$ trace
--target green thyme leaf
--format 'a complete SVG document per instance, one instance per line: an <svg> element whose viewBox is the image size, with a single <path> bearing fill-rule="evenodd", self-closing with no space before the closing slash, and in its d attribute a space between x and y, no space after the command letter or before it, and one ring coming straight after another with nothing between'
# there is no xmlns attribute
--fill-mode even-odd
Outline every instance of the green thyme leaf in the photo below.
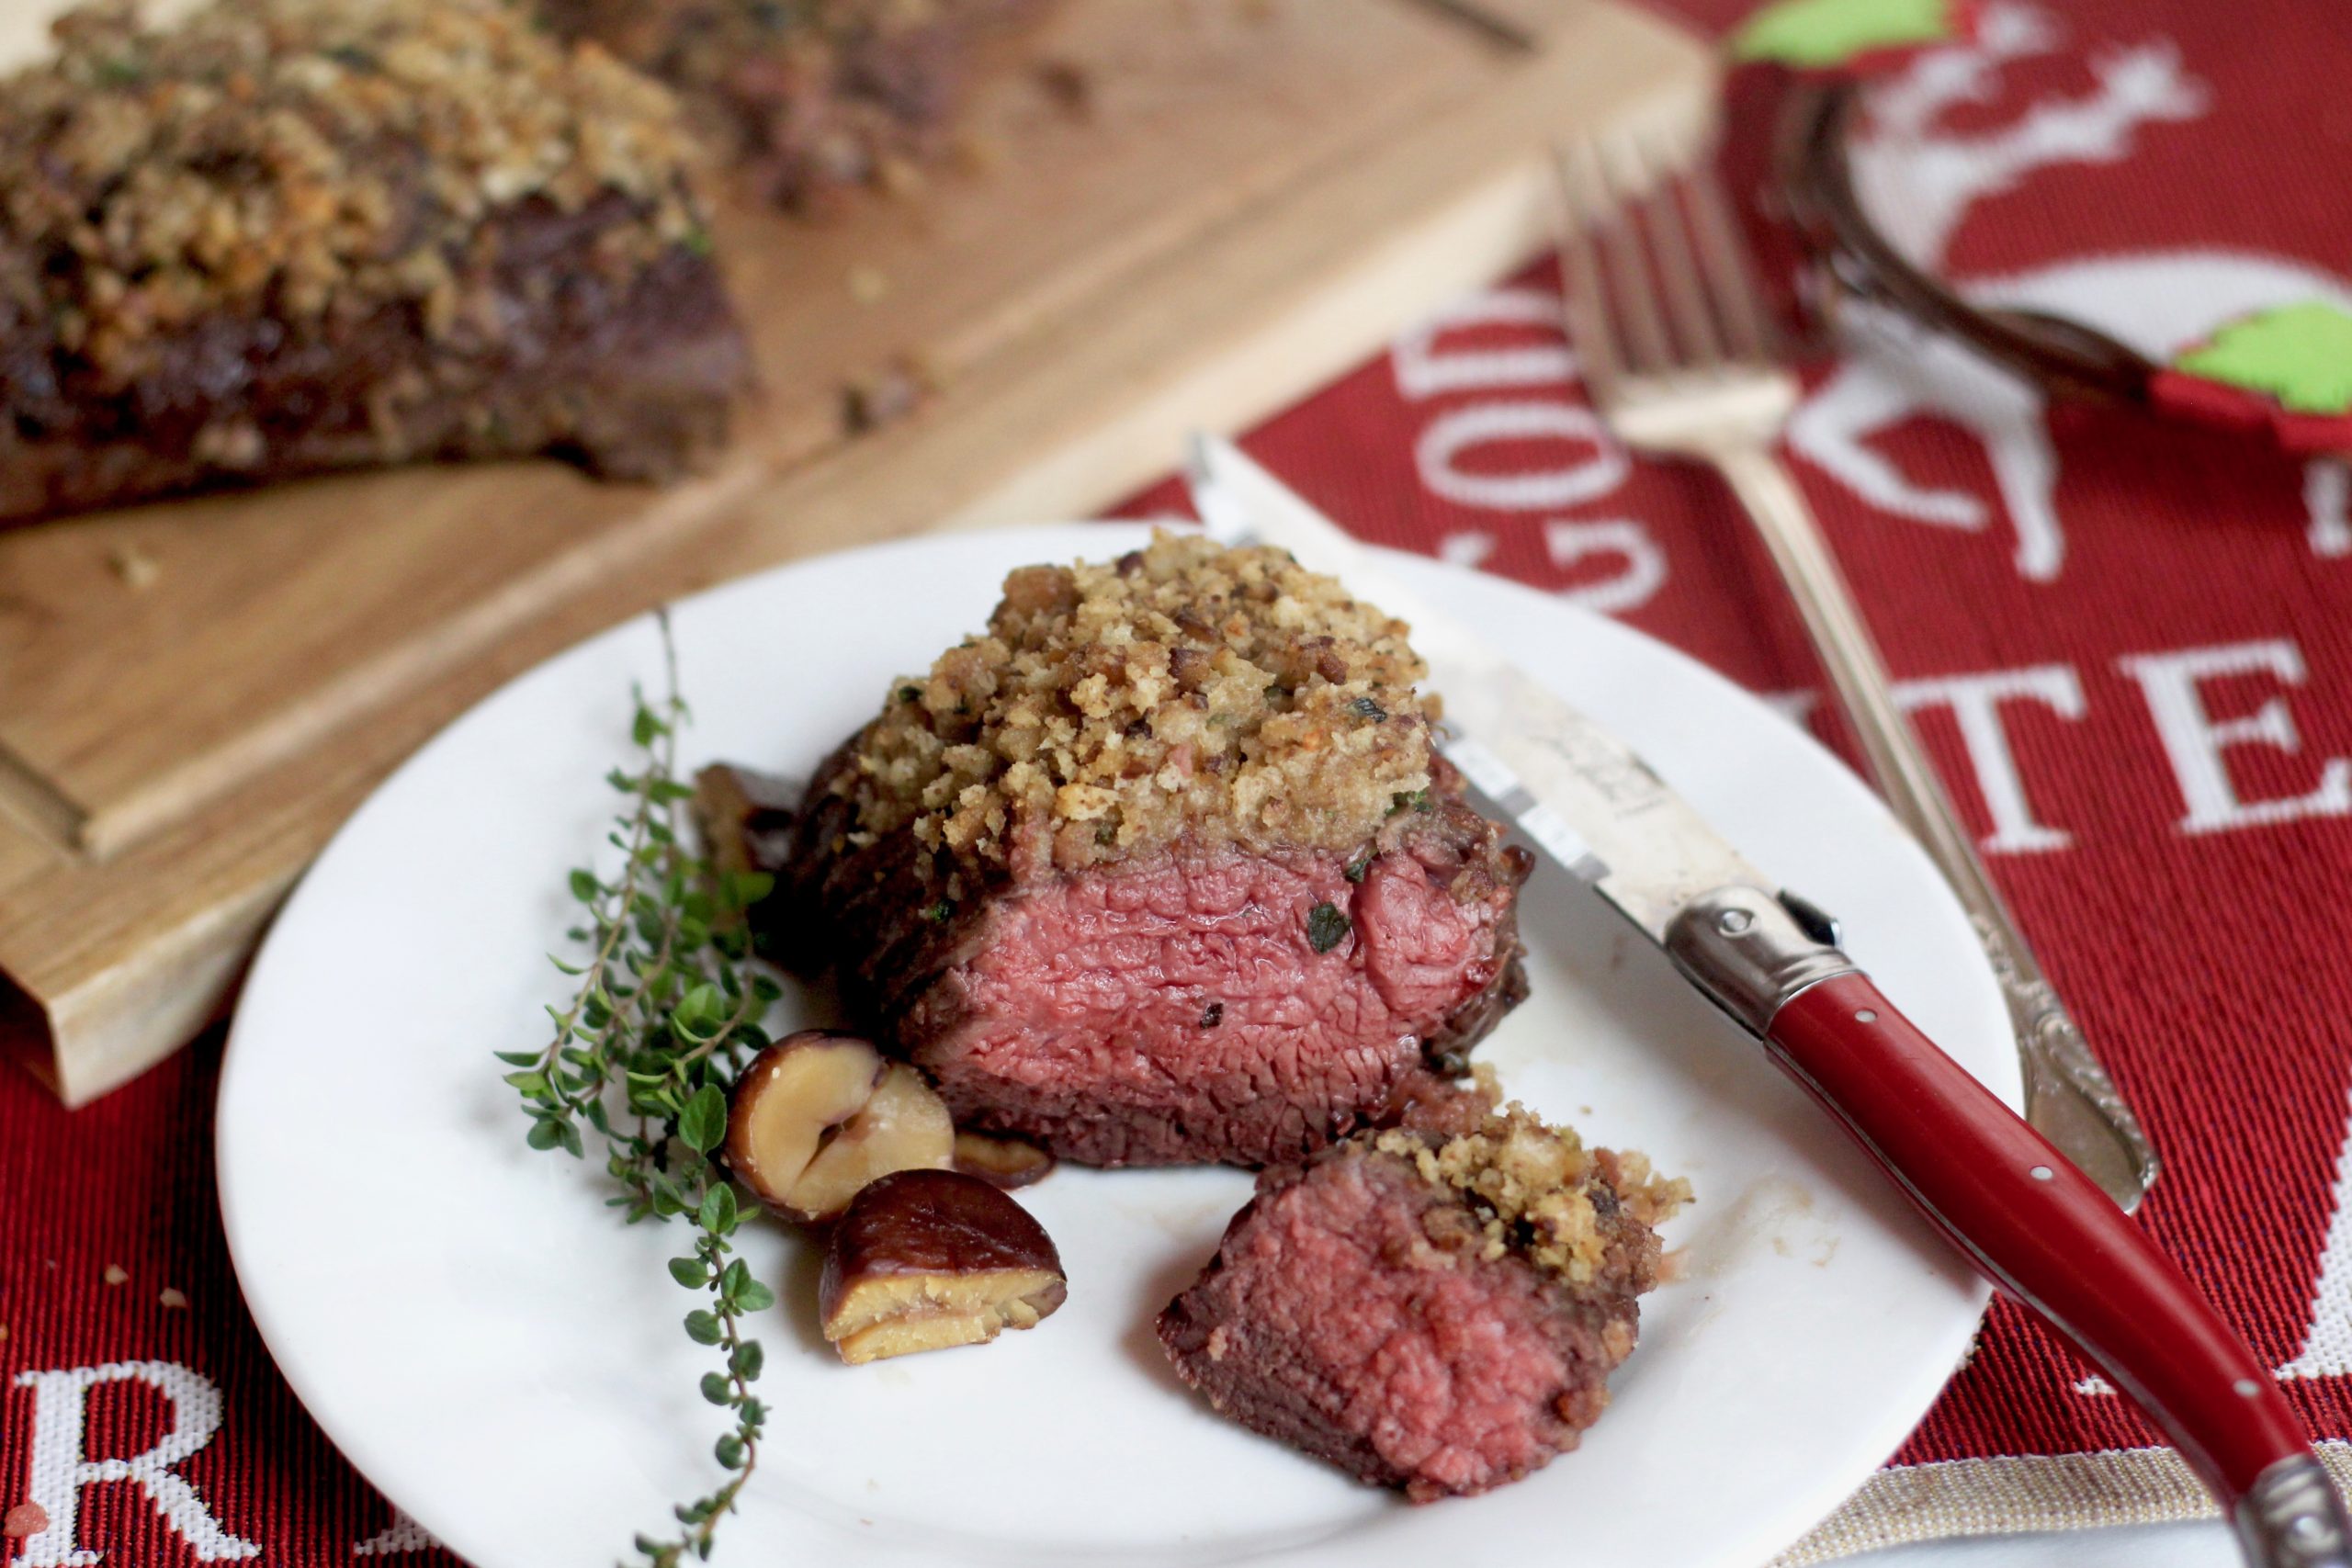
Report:
<svg viewBox="0 0 2352 1568"><path fill-rule="evenodd" d="M1328 953L1349 935L1352 928L1348 917L1329 902L1317 904L1309 912L1306 927L1310 945L1317 953Z"/></svg>
<svg viewBox="0 0 2352 1568"><path fill-rule="evenodd" d="M725 1135L727 1120L727 1099L716 1084L705 1084L687 1104L679 1120L679 1136L697 1152L707 1154L717 1147Z"/></svg>
<svg viewBox="0 0 2352 1568"><path fill-rule="evenodd" d="M684 1321L686 1335L697 1344L717 1345L723 1336L723 1328L718 1316L709 1311L698 1310L687 1314Z"/></svg>
<svg viewBox="0 0 2352 1568"><path fill-rule="evenodd" d="M704 1230L721 1236L728 1235L735 1228L738 1217L738 1203L731 1186L722 1183L714 1186L706 1193L697 1216L699 1224Z"/></svg>

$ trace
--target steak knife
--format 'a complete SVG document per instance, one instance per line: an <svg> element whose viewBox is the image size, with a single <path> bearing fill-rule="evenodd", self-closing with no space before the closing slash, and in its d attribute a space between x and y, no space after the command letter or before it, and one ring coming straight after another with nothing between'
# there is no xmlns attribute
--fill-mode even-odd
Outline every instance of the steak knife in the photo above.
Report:
<svg viewBox="0 0 2352 1568"><path fill-rule="evenodd" d="M1193 499L1213 537L1277 547L1411 625L1414 644L1445 698L1444 753L1543 848L1638 929L1817 1101L1977 1269L2067 1338L2158 1424L2220 1502L2254 1568L2352 1568L2352 1522L2271 1374L2170 1259L2098 1186L1910 1022L1842 950L1835 920L1760 874L1633 750L1457 622L1432 610L1382 569L1374 554L1226 441L1196 436L1188 470Z"/></svg>

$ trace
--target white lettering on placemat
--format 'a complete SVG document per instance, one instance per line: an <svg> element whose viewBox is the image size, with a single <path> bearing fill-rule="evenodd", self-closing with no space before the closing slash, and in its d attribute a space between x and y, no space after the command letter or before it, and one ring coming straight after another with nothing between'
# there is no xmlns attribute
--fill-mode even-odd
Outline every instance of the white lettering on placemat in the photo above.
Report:
<svg viewBox="0 0 2352 1568"><path fill-rule="evenodd" d="M28 1498L46 1513L48 1527L25 1539L21 1568L83 1568L101 1562L100 1555L78 1546L78 1506L82 1487L96 1483L129 1481L138 1485L169 1526L187 1540L199 1562L229 1561L255 1557L262 1548L230 1533L212 1515L193 1487L173 1469L206 1446L221 1426L222 1398L213 1382L181 1365L163 1361L135 1361L21 1373L16 1383L34 1390L35 1406ZM143 1382L164 1395L173 1408L173 1429L146 1451L128 1459L88 1459L84 1450L86 1395L97 1384L130 1381Z"/></svg>
<svg viewBox="0 0 2352 1568"><path fill-rule="evenodd" d="M2044 852L2068 847L2074 840L2068 832L2041 824L2033 815L2001 715L2003 703L2032 699L2070 721L2084 718L2087 708L2080 679L2072 668L2063 665L2044 665L2018 670L1912 680L1895 683L1893 695L1906 713L1934 706L1949 706L1954 716L1976 782L1996 829L1981 845L1988 852Z"/></svg>
<svg viewBox="0 0 2352 1568"><path fill-rule="evenodd" d="M2188 649L2175 653L2126 656L2118 666L2139 682L2188 808L2177 828L2186 834L2202 834L2316 817L2352 815L2352 759L2324 759L2314 788L2301 795L2248 801L2241 798L2227 766L2226 754L2233 748L2257 745L2297 755L2302 743L2283 697L2273 695L2245 716L2217 720L2207 708L2200 683L2229 675L2265 674L2291 688L2304 684L2308 671L2294 643L2279 639Z"/></svg>

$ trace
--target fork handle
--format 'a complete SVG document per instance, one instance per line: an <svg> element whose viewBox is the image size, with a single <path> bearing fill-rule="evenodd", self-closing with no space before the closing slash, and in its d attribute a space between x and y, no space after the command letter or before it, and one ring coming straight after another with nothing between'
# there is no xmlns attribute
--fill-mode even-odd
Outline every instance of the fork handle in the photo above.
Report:
<svg viewBox="0 0 2352 1568"><path fill-rule="evenodd" d="M2025 1072L2028 1119L2129 1212L2159 1173L2158 1156L2044 976L1984 868L1897 702L1872 637L1801 492L1779 457L1762 446L1736 446L1707 455L1753 519L1799 611L1871 773L1895 814L1927 850L1962 900L2003 988Z"/></svg>

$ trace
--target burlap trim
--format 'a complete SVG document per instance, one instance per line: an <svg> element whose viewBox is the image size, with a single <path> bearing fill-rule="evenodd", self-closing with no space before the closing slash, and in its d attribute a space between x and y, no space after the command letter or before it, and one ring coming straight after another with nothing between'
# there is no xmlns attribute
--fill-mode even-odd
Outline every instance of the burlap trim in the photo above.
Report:
<svg viewBox="0 0 2352 1568"><path fill-rule="evenodd" d="M1890 1468L1878 1473L1841 1507L1773 1562L1770 1568L1800 1568L1876 1549L1941 1539L2212 1518L2219 1510L2176 1451L2165 1447L2066 1455L1965 1460ZM2352 1496L2352 1443L2331 1440L2314 1445L2340 1491Z"/></svg>

